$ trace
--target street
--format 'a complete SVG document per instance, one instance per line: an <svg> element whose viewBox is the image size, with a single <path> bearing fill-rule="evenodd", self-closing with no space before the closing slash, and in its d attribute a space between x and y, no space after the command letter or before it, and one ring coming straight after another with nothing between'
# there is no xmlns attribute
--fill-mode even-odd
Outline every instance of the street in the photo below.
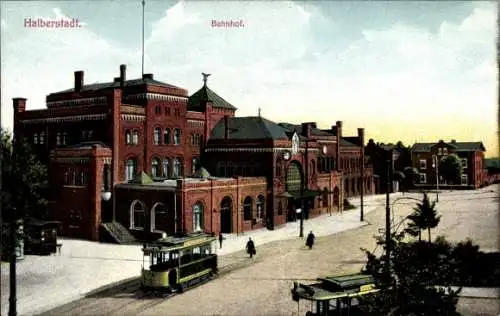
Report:
<svg viewBox="0 0 500 316"><path fill-rule="evenodd" d="M324 275L359 271L366 259L361 247L372 250L376 247L374 237L385 224L385 205L379 201L373 201L378 205L376 210L364 216L369 225L323 237L318 237L314 248L310 251L304 247L305 239L299 238L275 242L260 246L256 239L257 255L252 262L243 251L220 257L220 266L242 262L244 266L203 285L167 299L156 298L137 299L137 284L129 288L97 297L89 297L52 310L44 315L158 315L162 314L175 315L297 315L297 304L291 300L290 291L294 280L305 281ZM483 249L498 251L498 225L499 221L498 198L498 186L491 186L482 190L442 192L439 197L438 212L442 216L439 228L432 231L432 236L443 235L453 241L463 240L469 237ZM497 315L500 311L498 302L492 299L489 304L480 303L476 300L465 299L460 301L459 306L468 315ZM410 213L415 205L415 200L400 200L393 206L394 222L398 222ZM300 315L304 315L310 307L308 303L300 301ZM421 194L412 193L405 196L421 199ZM435 194L430 196L431 200L435 199Z"/></svg>

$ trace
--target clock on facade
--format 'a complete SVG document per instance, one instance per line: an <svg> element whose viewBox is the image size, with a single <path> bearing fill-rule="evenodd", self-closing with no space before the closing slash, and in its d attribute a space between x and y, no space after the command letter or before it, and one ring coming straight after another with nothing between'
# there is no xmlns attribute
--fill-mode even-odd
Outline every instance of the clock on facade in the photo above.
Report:
<svg viewBox="0 0 500 316"><path fill-rule="evenodd" d="M291 153L287 151L283 153L283 157L285 160L289 160L291 156L290 154Z"/></svg>
<svg viewBox="0 0 500 316"><path fill-rule="evenodd" d="M323 154L326 154L327 152L327 147L325 144L322 149Z"/></svg>

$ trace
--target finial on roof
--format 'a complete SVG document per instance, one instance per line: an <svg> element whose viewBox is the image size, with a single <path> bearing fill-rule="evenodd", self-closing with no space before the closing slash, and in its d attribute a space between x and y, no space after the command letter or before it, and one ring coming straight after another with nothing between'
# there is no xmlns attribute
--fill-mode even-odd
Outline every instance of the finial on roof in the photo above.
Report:
<svg viewBox="0 0 500 316"><path fill-rule="evenodd" d="M258 116L261 117L261 109L259 106L258 111Z"/></svg>
<svg viewBox="0 0 500 316"><path fill-rule="evenodd" d="M211 74L202 73L203 78L204 86L206 86L207 79Z"/></svg>

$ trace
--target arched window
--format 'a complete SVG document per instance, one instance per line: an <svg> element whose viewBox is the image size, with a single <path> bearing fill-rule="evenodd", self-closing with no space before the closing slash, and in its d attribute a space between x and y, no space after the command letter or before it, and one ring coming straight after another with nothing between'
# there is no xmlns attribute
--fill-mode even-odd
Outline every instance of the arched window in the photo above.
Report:
<svg viewBox="0 0 500 316"><path fill-rule="evenodd" d="M195 158L192 158L192 174L193 174L198 170L199 160L197 157L193 157Z"/></svg>
<svg viewBox="0 0 500 316"><path fill-rule="evenodd" d="M179 158L175 158L173 161L173 177L180 177L181 175L181 163Z"/></svg>
<svg viewBox="0 0 500 316"><path fill-rule="evenodd" d="M154 130L153 137L154 135L153 140L155 145L159 145L161 141L161 128L155 128Z"/></svg>
<svg viewBox="0 0 500 316"><path fill-rule="evenodd" d="M62 143L62 134L61 132L57 132L56 137L56 145L61 145Z"/></svg>
<svg viewBox="0 0 500 316"><path fill-rule="evenodd" d="M155 231L156 227L156 219L162 219L164 220L160 220L160 225L162 221L163 223L167 213L167 209L165 205L166 204L159 202L161 203L156 203L152 208L150 214L150 229L151 231Z"/></svg>
<svg viewBox="0 0 500 316"><path fill-rule="evenodd" d="M132 143L132 135L130 131L128 130L126 130L125 133L125 141L127 145L133 144Z"/></svg>
<svg viewBox="0 0 500 316"><path fill-rule="evenodd" d="M311 163L311 174L314 175L316 171L316 164L314 160L312 160Z"/></svg>
<svg viewBox="0 0 500 316"><path fill-rule="evenodd" d="M152 177L159 177L161 176L160 161L158 158L153 158L152 161L152 166L151 173Z"/></svg>
<svg viewBox="0 0 500 316"><path fill-rule="evenodd" d="M166 128L164 131L164 144L168 145L169 143L170 145L170 129Z"/></svg>
<svg viewBox="0 0 500 316"><path fill-rule="evenodd" d="M244 220L248 221L253 219L252 212L253 214L252 206L253 202L251 197L249 196L248 196L244 199L243 206L244 216Z"/></svg>
<svg viewBox="0 0 500 316"><path fill-rule="evenodd" d="M145 226L144 227L145 221L145 207L144 203L138 200L134 200L131 205L130 210L130 228L133 229L139 229L143 230Z"/></svg>
<svg viewBox="0 0 500 316"><path fill-rule="evenodd" d="M134 130L132 136L132 144L137 145L138 143L139 136L139 132L136 130Z"/></svg>
<svg viewBox="0 0 500 316"><path fill-rule="evenodd" d="M257 211L257 219L262 219L264 218L265 210L265 199L263 195L259 195L257 199L256 205Z"/></svg>
<svg viewBox="0 0 500 316"><path fill-rule="evenodd" d="M198 201L193 207L193 231L196 232L202 231L204 227L203 220L203 216L204 208L202 203Z"/></svg>
<svg viewBox="0 0 500 316"><path fill-rule="evenodd" d="M169 164L170 162L168 158L165 158L163 161L163 173L164 177L169 177L170 173L170 166Z"/></svg>
<svg viewBox="0 0 500 316"><path fill-rule="evenodd" d="M282 161L279 157L276 161L276 169L275 173L277 177L281 177L282 175L282 167L283 169Z"/></svg>
<svg viewBox="0 0 500 316"><path fill-rule="evenodd" d="M174 129L174 143L175 145L179 145L181 142L181 130L179 129Z"/></svg>
<svg viewBox="0 0 500 316"><path fill-rule="evenodd" d="M42 132L40 132L39 140L39 144L42 144L43 145L45 141L45 134L42 130Z"/></svg>
<svg viewBox="0 0 500 316"><path fill-rule="evenodd" d="M127 182L132 180L135 176L137 172L137 160L133 158L129 158L126 163L126 177L125 179Z"/></svg>
<svg viewBox="0 0 500 316"><path fill-rule="evenodd" d="M278 211L277 209L278 215L283 215L283 206L281 201L279 201L278 204Z"/></svg>

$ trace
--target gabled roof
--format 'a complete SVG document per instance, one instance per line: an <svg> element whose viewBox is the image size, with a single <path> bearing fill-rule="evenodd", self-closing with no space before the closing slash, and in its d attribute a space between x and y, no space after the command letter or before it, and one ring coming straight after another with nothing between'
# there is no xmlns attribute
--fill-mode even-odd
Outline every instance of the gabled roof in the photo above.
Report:
<svg viewBox="0 0 500 316"><path fill-rule="evenodd" d="M192 176L192 178L207 178L211 177L210 173L203 167L202 167L196 171Z"/></svg>
<svg viewBox="0 0 500 316"><path fill-rule="evenodd" d="M255 117L228 117L229 139L238 140L263 140L267 139L278 140L288 140L290 137L286 134L286 130L278 124L259 116ZM223 119L213 128L210 139L225 139L225 120Z"/></svg>
<svg viewBox="0 0 500 316"><path fill-rule="evenodd" d="M225 100L205 85L202 88L189 97L188 102L188 110L193 111L200 110L201 103L205 101L211 101L213 107L227 109L236 110L237 108Z"/></svg>
<svg viewBox="0 0 500 316"><path fill-rule="evenodd" d="M182 88L169 84L149 78L145 78L143 79L138 79L126 80L124 84L125 87L136 86L145 84L163 87L168 88L182 89ZM96 83L83 85L81 89L82 92L94 92L100 90L116 87L120 87L120 82L108 82L104 83ZM59 92L51 93L51 95L56 94L73 92L75 88L70 88L72 89L67 89Z"/></svg>
<svg viewBox="0 0 500 316"><path fill-rule="evenodd" d="M136 175L133 180L129 181L129 183L135 184L139 184L143 185L148 184L153 184L153 180L145 173L142 171Z"/></svg>
<svg viewBox="0 0 500 316"><path fill-rule="evenodd" d="M450 142L444 143L448 146L454 148L457 152L480 151L486 151L486 150L482 142ZM411 151L414 152L430 152L433 147L440 143L438 142L434 143L416 143L412 146Z"/></svg>

